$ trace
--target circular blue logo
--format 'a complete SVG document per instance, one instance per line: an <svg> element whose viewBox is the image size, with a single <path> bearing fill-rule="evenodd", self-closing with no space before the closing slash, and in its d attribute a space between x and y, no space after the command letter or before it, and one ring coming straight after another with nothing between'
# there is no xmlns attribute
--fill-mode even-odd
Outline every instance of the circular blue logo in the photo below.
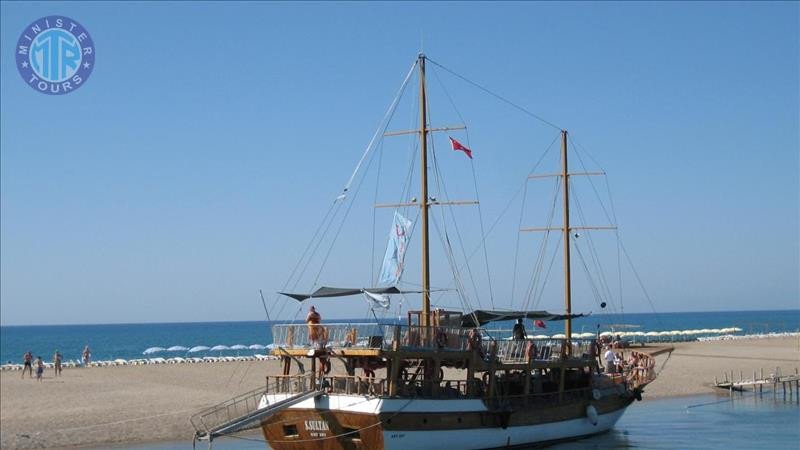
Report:
<svg viewBox="0 0 800 450"><path fill-rule="evenodd" d="M19 72L26 83L34 89L45 94L58 95L70 93L85 84L94 67L95 59L95 51L94 44L87 30L76 21L64 16L47 16L35 21L22 32L16 47L16 61Z"/></svg>

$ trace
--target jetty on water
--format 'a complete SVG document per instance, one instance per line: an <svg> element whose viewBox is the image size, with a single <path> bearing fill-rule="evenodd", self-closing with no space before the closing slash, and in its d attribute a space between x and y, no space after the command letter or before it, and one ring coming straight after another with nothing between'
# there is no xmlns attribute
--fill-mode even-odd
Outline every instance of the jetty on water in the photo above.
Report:
<svg viewBox="0 0 800 450"><path fill-rule="evenodd" d="M784 398L788 395L790 399L793 398L800 404L800 374L797 367L794 374L782 375L780 367L776 367L775 371L765 377L763 367L758 375L754 370L751 379L744 378L744 373L740 370L738 382L735 380L733 371L725 373L725 380L720 380L715 377L714 383L714 387L728 390L731 396L735 392L743 392L749 390L763 394L764 386L772 387L773 396L777 396L778 390L782 391Z"/></svg>

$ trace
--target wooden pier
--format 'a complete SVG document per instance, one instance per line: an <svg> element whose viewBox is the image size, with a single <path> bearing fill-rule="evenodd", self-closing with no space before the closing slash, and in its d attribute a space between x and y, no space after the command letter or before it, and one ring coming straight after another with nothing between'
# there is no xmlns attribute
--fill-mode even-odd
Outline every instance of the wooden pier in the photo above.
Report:
<svg viewBox="0 0 800 450"><path fill-rule="evenodd" d="M714 387L728 390L731 396L735 392L743 393L747 391L757 392L762 395L766 385L769 393L770 386L773 396L777 396L779 389L782 393L785 400L787 396L800 404L800 374L797 367L795 369L794 374L782 375L780 368L776 368L774 372L765 376L763 368L758 375L754 370L751 378L745 378L744 373L740 370L737 382L733 371L724 373L724 379L720 380L715 377L714 383Z"/></svg>

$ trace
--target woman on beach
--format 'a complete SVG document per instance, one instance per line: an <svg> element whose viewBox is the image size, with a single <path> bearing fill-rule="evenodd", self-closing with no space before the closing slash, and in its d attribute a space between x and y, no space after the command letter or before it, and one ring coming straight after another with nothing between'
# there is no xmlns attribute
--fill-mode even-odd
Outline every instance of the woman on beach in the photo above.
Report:
<svg viewBox="0 0 800 450"><path fill-rule="evenodd" d="M91 354L90 351L88 344L87 344L84 349L82 353L84 366L87 367L89 363Z"/></svg>
<svg viewBox="0 0 800 450"><path fill-rule="evenodd" d="M56 377L60 376L62 369L62 356L58 350L56 350L53 359L54 369L54 373Z"/></svg>
<svg viewBox="0 0 800 450"><path fill-rule="evenodd" d="M44 364L42 359L41 356L37 356L36 363L36 379L40 382L41 382L44 370Z"/></svg>
<svg viewBox="0 0 800 450"><path fill-rule="evenodd" d="M29 378L33 378L32 365L33 359L31 351L27 351L24 355L23 358L24 362L22 374L22 378L24 378L24 375L27 370L29 373Z"/></svg>

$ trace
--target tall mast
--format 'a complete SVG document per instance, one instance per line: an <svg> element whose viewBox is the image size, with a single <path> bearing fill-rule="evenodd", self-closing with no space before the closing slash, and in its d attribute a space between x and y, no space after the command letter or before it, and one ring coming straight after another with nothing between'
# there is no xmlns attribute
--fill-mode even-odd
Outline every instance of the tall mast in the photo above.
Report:
<svg viewBox="0 0 800 450"><path fill-rule="evenodd" d="M420 154L421 166L420 173L421 181L420 206L421 210L422 246L422 309L421 326L427 327L431 325L430 321L430 281L429 258L428 215L428 198L427 161L427 106L425 76L425 64L426 58L424 54L420 53L418 57L419 75L420 130Z"/></svg>
<svg viewBox="0 0 800 450"><path fill-rule="evenodd" d="M563 230L564 252L564 278L565 312L567 316L565 323L565 335L568 345L565 346L568 353L571 348L570 342L572 329L571 318L571 288L570 243L569 201L569 191L567 151L567 130L561 130L562 145L561 149L563 192Z"/></svg>

